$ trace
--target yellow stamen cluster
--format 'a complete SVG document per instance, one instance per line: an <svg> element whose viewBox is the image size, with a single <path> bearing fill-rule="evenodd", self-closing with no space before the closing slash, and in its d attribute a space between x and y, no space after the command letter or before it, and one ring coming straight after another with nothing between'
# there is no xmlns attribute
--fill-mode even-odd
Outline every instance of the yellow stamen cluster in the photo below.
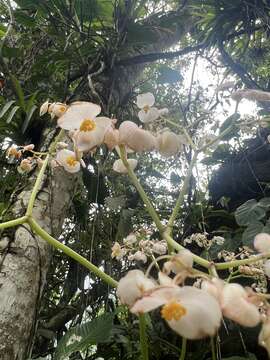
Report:
<svg viewBox="0 0 270 360"><path fill-rule="evenodd" d="M63 114L66 110L66 106L62 106L59 108L60 112L63 112Z"/></svg>
<svg viewBox="0 0 270 360"><path fill-rule="evenodd" d="M186 309L178 302L170 302L162 307L161 312L161 317L168 321L175 319L173 320L179 320L182 316L186 315Z"/></svg>
<svg viewBox="0 0 270 360"><path fill-rule="evenodd" d="M149 105L145 105L143 108L144 112L146 113L150 110L150 106Z"/></svg>
<svg viewBox="0 0 270 360"><path fill-rule="evenodd" d="M94 130L96 128L96 124L93 120L89 119L85 119L81 124L80 127L80 131L86 132Z"/></svg>
<svg viewBox="0 0 270 360"><path fill-rule="evenodd" d="M73 166L72 167L76 165L77 161L75 158L76 157L70 156L66 158L66 162L69 166Z"/></svg>

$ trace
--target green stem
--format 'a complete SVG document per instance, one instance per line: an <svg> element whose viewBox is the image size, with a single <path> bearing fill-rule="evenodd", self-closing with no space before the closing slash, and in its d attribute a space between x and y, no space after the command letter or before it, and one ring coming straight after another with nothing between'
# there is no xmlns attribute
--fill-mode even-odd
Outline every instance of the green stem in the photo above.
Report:
<svg viewBox="0 0 270 360"><path fill-rule="evenodd" d="M190 163L187 174L184 181L182 188L180 192L174 208L167 225L169 233L169 235L171 234L174 222L182 205L183 205L184 199L189 187L189 184L192 173L193 168L196 164L197 158L198 153L196 151Z"/></svg>
<svg viewBox="0 0 270 360"><path fill-rule="evenodd" d="M144 314L140 314L139 317L140 339L141 351L141 356L142 360L147 360L149 359L148 352L148 346L146 330L146 325L145 316Z"/></svg>
<svg viewBox="0 0 270 360"><path fill-rule="evenodd" d="M182 336L182 341L181 352L179 360L185 360L186 354L187 343L187 339L183 337Z"/></svg>
<svg viewBox="0 0 270 360"><path fill-rule="evenodd" d="M215 264L215 268L218 270L222 270L230 268L238 267L241 265L251 264L267 258L270 258L270 252L268 252L263 254L262 254L251 257L246 259L238 260L234 260L229 262L217 263Z"/></svg>
<svg viewBox="0 0 270 360"><path fill-rule="evenodd" d="M47 233L44 229L42 229L39 225L32 217L28 218L28 222L32 230L38 235L46 241L52 246L57 249L62 251L67 255L97 275L98 277L109 285L113 287L117 287L117 281L112 278L82 256L80 255L76 252L60 242Z"/></svg>
<svg viewBox="0 0 270 360"><path fill-rule="evenodd" d="M20 225L26 222L27 220L27 216L22 216L22 217L12 220L5 222L0 224L0 230L11 227L16 227L14 226Z"/></svg>
<svg viewBox="0 0 270 360"><path fill-rule="evenodd" d="M212 356L212 360L216 360L216 353L215 344L214 337L211 337L211 348Z"/></svg>
<svg viewBox="0 0 270 360"><path fill-rule="evenodd" d="M156 225L161 234L162 234L165 229L165 228L161 222L157 213L149 199L143 188L140 183L135 174L131 168L127 160L124 147L120 146L120 156L127 170L129 176L140 195L149 213Z"/></svg>
<svg viewBox="0 0 270 360"><path fill-rule="evenodd" d="M168 244L176 250L181 250L185 249L185 247L177 243L169 234L165 232L163 235ZM204 267L208 269L211 267L212 263L206 260L199 256L192 253L193 258L195 262Z"/></svg>
<svg viewBox="0 0 270 360"><path fill-rule="evenodd" d="M49 153L44 160L44 161L41 168L36 180L35 184L32 191L29 202L27 207L26 216L31 216L33 211L34 204L38 191L40 187L41 182L45 171L49 160Z"/></svg>
<svg viewBox="0 0 270 360"><path fill-rule="evenodd" d="M231 132L232 128L236 125L232 125L230 126L226 129L218 136L203 146L198 150L198 152L202 152L212 145L219 141L219 140L223 140L221 139L226 135Z"/></svg>

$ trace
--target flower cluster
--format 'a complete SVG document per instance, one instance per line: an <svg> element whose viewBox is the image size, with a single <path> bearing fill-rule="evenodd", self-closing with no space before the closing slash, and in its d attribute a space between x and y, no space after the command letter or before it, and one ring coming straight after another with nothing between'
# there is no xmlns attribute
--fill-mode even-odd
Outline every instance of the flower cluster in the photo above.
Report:
<svg viewBox="0 0 270 360"><path fill-rule="evenodd" d="M27 173L29 173L36 165L41 166L42 162L41 158L33 151L34 147L34 144L30 144L23 146L17 146L13 144L12 146L7 149L6 153L7 159L8 157L8 162L12 163L17 162L15 163L20 162L18 167L17 168L18 172L22 174ZM29 156L25 157L24 156L26 152L31 152L33 156Z"/></svg>
<svg viewBox="0 0 270 360"><path fill-rule="evenodd" d="M123 239L123 243L122 247L118 242L113 243L111 257L117 260L122 260L125 256L130 261L140 261L146 264L148 256L150 258L153 254L162 255L167 254L167 246L166 241L162 240L161 241L155 240L151 240L133 233L130 233L127 237Z"/></svg>
<svg viewBox="0 0 270 360"><path fill-rule="evenodd" d="M142 271L136 270L129 271L119 282L117 290L121 303L128 305L132 313L137 314L142 314L161 307L161 316L176 333L188 339L199 339L209 336L214 336L220 326L221 322L223 316L234 321L243 326L252 327L257 326L261 320L260 307L265 305L261 297L253 292L251 288L245 288L238 284L234 283L227 283L222 280L215 278L204 279L201 283L201 288L185 285L184 282L187 277L194 277L193 263L192 254L187 250L182 250L177 255L171 256L169 261L164 264L163 272L159 272L158 281L148 278ZM168 276L171 273L176 275L172 278Z"/></svg>
<svg viewBox="0 0 270 360"><path fill-rule="evenodd" d="M208 239L208 233L195 233L190 236L184 239L184 245L194 243L196 243L199 247L203 248L208 249L214 244L221 245L219 246L223 245L223 244L225 240L223 237L219 236L215 236L211 239Z"/></svg>
<svg viewBox="0 0 270 360"><path fill-rule="evenodd" d="M183 135L176 134L168 129L164 129L158 133L153 133L138 126L135 122L129 121L123 121L117 129L116 124L117 120L103 116L99 116L101 112L101 107L90 102L78 101L68 105L59 102L51 103L47 101L40 107L40 116L48 112L52 118L57 118L57 124L61 128L69 131L69 135L73 142L73 149L61 149L56 156L56 160L59 165L63 166L65 170L71 173L79 172L81 164L83 167L82 157L84 152L93 152L104 143L111 152L114 148L120 156L119 146L125 147L126 154L130 152L140 152L157 150L162 155L167 157L175 155L182 150L186 140ZM152 122L158 119L159 117L168 113L168 109L158 109L154 106L155 99L152 93L146 93L137 96L137 105L140 110L138 114L139 119L144 123ZM118 158L113 165L114 172L122 173L126 173L127 169L122 160ZM135 169L137 165L137 159L127 159L131 168Z"/></svg>

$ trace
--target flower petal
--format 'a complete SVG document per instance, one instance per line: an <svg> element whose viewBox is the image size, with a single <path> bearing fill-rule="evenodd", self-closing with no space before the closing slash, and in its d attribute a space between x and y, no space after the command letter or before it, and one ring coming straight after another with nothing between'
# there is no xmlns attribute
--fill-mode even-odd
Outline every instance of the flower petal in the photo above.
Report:
<svg viewBox="0 0 270 360"><path fill-rule="evenodd" d="M137 106L142 109L143 107L147 106L151 107L153 106L155 102L155 98L153 94L149 92L147 93L139 94L137 97Z"/></svg>
<svg viewBox="0 0 270 360"><path fill-rule="evenodd" d="M113 165L113 170L116 172L123 174L127 174L128 171L127 170L122 160L120 159L119 159L115 161ZM128 162L132 170L134 170L136 168L138 161L135 159L127 159Z"/></svg>
<svg viewBox="0 0 270 360"><path fill-rule="evenodd" d="M151 109L150 107L148 111L144 110L143 109L139 111L138 116L141 122L145 123L149 123L156 120L160 117L160 112L157 108L153 107Z"/></svg>

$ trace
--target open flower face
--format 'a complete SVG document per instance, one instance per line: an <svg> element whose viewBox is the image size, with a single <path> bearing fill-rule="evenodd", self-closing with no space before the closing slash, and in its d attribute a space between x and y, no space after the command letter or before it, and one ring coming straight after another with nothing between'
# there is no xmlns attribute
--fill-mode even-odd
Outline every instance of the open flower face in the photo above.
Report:
<svg viewBox="0 0 270 360"><path fill-rule="evenodd" d="M200 339L209 336L214 336L220 325L222 314L218 301L213 296L202 290L189 286L180 287L176 286L162 286L164 287L157 288L137 301L131 309L131 312L138 314L148 312L158 307L162 306L161 311L161 315L172 329L180 335L188 339Z"/></svg>
<svg viewBox="0 0 270 360"><path fill-rule="evenodd" d="M74 152L66 149L63 149L58 152L56 156L56 160L58 163L59 164L64 167L64 168L67 172L74 173L78 172L80 169L80 162L77 160L76 155Z"/></svg>
<svg viewBox="0 0 270 360"><path fill-rule="evenodd" d="M160 114L159 110L155 107L153 107L154 103L155 103L155 99L153 94L149 92L150 93L147 93L141 94L137 96L137 106L141 109L138 114L138 116L141 122L146 123L153 121L159 118Z"/></svg>
<svg viewBox="0 0 270 360"><path fill-rule="evenodd" d="M121 303L129 306L133 306L136 300L142 297L145 291L152 289L156 286L154 282L150 279L146 278L143 272L139 270L132 270L127 273L127 275L120 279L117 289L117 294L121 301Z"/></svg>
<svg viewBox="0 0 270 360"><path fill-rule="evenodd" d="M226 284L224 287L222 292L221 305L224 316L238 323L243 326L252 327L256 326L260 321L260 314L257 306L250 302L249 303L248 294L244 288L240 285L235 283L233 284Z"/></svg>

